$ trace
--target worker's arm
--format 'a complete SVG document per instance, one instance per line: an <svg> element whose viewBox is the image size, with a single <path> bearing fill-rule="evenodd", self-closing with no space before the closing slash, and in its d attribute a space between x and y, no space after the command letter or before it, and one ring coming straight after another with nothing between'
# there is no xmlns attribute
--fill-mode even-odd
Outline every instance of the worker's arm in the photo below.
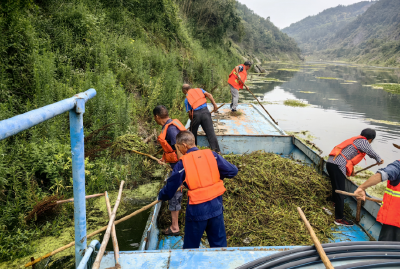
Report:
<svg viewBox="0 0 400 269"><path fill-rule="evenodd" d="M358 187L354 193L355 194L357 195L357 199L361 199L361 200L365 201L366 194L365 191L367 188L378 184L378 183L382 182L382 177L380 173L376 173L376 174L372 176L366 181L361 185Z"/></svg>
<svg viewBox="0 0 400 269"><path fill-rule="evenodd" d="M207 93L209 92L204 92L204 95L210 100L214 107L214 110L217 110L218 108L218 107L212 95L213 94Z"/></svg>
<svg viewBox="0 0 400 269"><path fill-rule="evenodd" d="M220 175L220 179L229 178L231 178L237 175L238 171L238 169L237 167L226 160L221 156L218 154L214 152L213 153L217 161L217 163Z"/></svg>
<svg viewBox="0 0 400 269"><path fill-rule="evenodd" d="M165 186L160 190L158 197L159 200L166 201L172 199L178 189L182 184L182 183L185 178L185 172L183 166L182 161L179 161L175 166L171 175L167 180L167 182Z"/></svg>
<svg viewBox="0 0 400 269"><path fill-rule="evenodd" d="M359 199L361 199L365 201L365 190L369 187L373 186L383 181L389 180L393 186L397 186L400 182L400 161L395 161L387 166L387 167L380 169L378 171L375 175L371 176L368 180L361 185L359 187L354 193L360 197Z"/></svg>
<svg viewBox="0 0 400 269"><path fill-rule="evenodd" d="M379 164L379 165L384 163L382 162L384 162L380 157L372 148L370 144L367 140L363 139L359 139L355 141L355 144L360 151L365 153L371 158L376 160Z"/></svg>
<svg viewBox="0 0 400 269"><path fill-rule="evenodd" d="M244 84L244 83L241 78L239 73L242 71L243 71L243 67L239 65L235 67L235 70L237 74L238 79Z"/></svg>

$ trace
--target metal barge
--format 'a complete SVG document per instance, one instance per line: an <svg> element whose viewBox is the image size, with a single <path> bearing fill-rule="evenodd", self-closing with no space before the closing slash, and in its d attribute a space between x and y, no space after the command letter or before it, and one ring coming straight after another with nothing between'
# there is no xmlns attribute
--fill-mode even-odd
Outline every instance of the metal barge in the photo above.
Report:
<svg viewBox="0 0 400 269"><path fill-rule="evenodd" d="M205 248L186 250L182 249L183 237L159 237L160 232L157 226L157 220L161 206L160 202L152 208L138 251L120 251L120 261L122 268L217 268L221 269L237 267L262 257L275 254L287 250L293 250L302 246L279 246L211 248ZM243 154L261 150L281 155L283 157L299 160L306 165L311 165L320 173L326 173L324 159L302 142L293 136L289 136L267 116L260 106L252 104L240 104L237 110L243 113L236 117L229 116L229 105L225 105L219 110L220 112L213 115L214 126L220 146L222 154ZM331 242L368 241L378 239L381 228L381 224L375 220L380 207L378 203L372 202L367 200L362 209L359 226L347 227L339 226L338 229L342 232ZM107 252L102 261L101 268L108 268L114 266L114 257L113 252ZM202 146L208 146L207 138L199 129L198 144ZM346 202L356 213L356 200L347 197ZM346 183L346 191L353 192L357 186L349 180ZM333 262L334 267L349 263L349 260ZM316 265L297 268L325 268L322 263ZM191 125L188 121L187 128Z"/></svg>

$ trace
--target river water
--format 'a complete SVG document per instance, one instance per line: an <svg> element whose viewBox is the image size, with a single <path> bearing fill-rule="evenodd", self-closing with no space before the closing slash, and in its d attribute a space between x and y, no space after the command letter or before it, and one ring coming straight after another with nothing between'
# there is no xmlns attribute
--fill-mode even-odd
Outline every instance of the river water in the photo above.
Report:
<svg viewBox="0 0 400 269"><path fill-rule="evenodd" d="M400 158L400 150L393 147L392 143L400 144L400 95L394 94L367 86L376 83L400 83L400 69L370 67L333 63L310 62L298 65L279 63L273 63L262 66L269 72L267 78L274 78L285 82L272 82L264 83L256 80L259 76L250 74L250 88L260 100L266 103L265 107L283 130L293 132L308 131L316 138L312 141L323 151L321 156L326 156L334 146L353 136L359 135L364 128L374 128L377 132L377 137L372 144L373 149L385 160L385 165ZM284 105L283 102L288 99L299 100L310 105L306 107L293 107ZM239 102L255 100L246 90L240 92L241 98ZM359 165L364 167L376 162L367 157L367 161L362 161ZM320 79L320 77L337 79ZM370 169L375 171L380 167Z"/></svg>

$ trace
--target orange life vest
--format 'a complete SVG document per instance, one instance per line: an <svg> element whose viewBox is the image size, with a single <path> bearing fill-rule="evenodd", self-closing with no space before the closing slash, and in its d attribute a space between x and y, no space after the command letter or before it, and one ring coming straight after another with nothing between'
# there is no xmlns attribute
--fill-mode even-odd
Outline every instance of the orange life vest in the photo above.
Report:
<svg viewBox="0 0 400 269"><path fill-rule="evenodd" d="M364 153L360 152L354 144L355 139L367 139L363 136L357 136L349 139L336 146L330 153L329 156L334 156L334 160L339 154L341 155L345 158L347 162L346 167L346 175L349 176L352 174L355 165L356 165L365 157L366 153ZM358 155L353 158L354 159L349 160L342 154L342 150L348 146L350 145L354 145L352 146L357 150L358 154Z"/></svg>
<svg viewBox="0 0 400 269"><path fill-rule="evenodd" d="M238 79L238 75L236 72L235 67L230 74L229 76L228 83L233 87L236 89L243 89L244 84ZM239 72L240 77L243 82L246 82L247 76L247 72L245 67L242 63L241 65L238 65L243 67L243 71L241 72Z"/></svg>
<svg viewBox="0 0 400 269"><path fill-rule="evenodd" d="M163 157L162 159L167 163L174 163L178 162L178 159L176 153L168 143L165 139L166 137L167 131L170 125L172 124L176 126L180 131L186 131L186 129L182 123L177 119L174 119L169 123L165 125L161 133L158 137L158 139L157 139L161 146L164 152Z"/></svg>
<svg viewBox="0 0 400 269"><path fill-rule="evenodd" d="M390 181L388 181L386 190L383 198L383 202L377 216L377 221L378 221L384 224L389 225L395 226L400 228L400 183L396 186L391 185Z"/></svg>
<svg viewBox="0 0 400 269"><path fill-rule="evenodd" d="M188 193L189 199L189 204L200 204L211 200L223 194L226 190L221 179L216 159L211 150L207 149L203 150L200 150L188 153L181 158L184 166L186 177L185 181L189 189Z"/></svg>
<svg viewBox="0 0 400 269"><path fill-rule="evenodd" d="M207 101L205 96L203 92L200 88L195 88L197 89L190 89L187 94L187 99L192 109L195 109L200 106L206 103Z"/></svg>

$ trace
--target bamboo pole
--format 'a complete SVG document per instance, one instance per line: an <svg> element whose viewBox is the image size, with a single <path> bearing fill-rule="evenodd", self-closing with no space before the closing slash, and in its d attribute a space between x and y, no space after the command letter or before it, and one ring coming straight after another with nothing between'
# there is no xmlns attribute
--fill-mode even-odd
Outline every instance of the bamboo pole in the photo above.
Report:
<svg viewBox="0 0 400 269"><path fill-rule="evenodd" d="M114 252L115 262L115 268L121 268L121 266L119 263L119 247L117 238L116 233L115 224L113 224L112 227L111 234ZM111 213L112 215L111 208L111 207L107 191L105 193L105 197L106 205L108 213L109 218L111 218Z"/></svg>
<svg viewBox="0 0 400 269"><path fill-rule="evenodd" d="M224 103L216 109L213 110L209 113L213 113L218 111L221 107L225 105L225 103Z"/></svg>
<svg viewBox="0 0 400 269"><path fill-rule="evenodd" d="M359 197L353 193L349 193L344 191L339 190L335 190L335 192L341 194L354 197ZM380 199L371 198L366 196L366 200L368 200L373 201L378 203L382 203L382 200Z"/></svg>
<svg viewBox="0 0 400 269"><path fill-rule="evenodd" d="M250 92L260 105L269 116L273 121L276 125L278 125L278 121L277 123L274 119L265 108L258 99L250 90L247 86L247 85L244 84L244 85L247 90L248 91Z"/></svg>
<svg viewBox="0 0 400 269"><path fill-rule="evenodd" d="M305 224L312 239L314 243L316 249L319 254L322 261L327 269L334 269L321 244L314 231L303 212L300 207L297 207L297 211L299 212L300 216Z"/></svg>
<svg viewBox="0 0 400 269"><path fill-rule="evenodd" d="M70 243L53 251L48 253L41 257L36 259L33 261L26 264L25 263L25 267L28 267L33 265L39 262L44 259L56 254L75 245L74 241ZM157 200L150 204L145 206L122 218L114 222L115 226L116 225L131 218L136 215L150 208L159 202L161 201ZM87 239L88 238L92 237L106 230L108 226L105 226L87 235Z"/></svg>
<svg viewBox="0 0 400 269"><path fill-rule="evenodd" d="M89 195L85 196L85 199L88 199L97 197L104 196L104 193L99 193L101 194L97 194ZM61 204L69 202L73 202L74 200L74 198L71 198L71 199L56 201L56 204Z"/></svg>
<svg viewBox="0 0 400 269"><path fill-rule="evenodd" d="M116 201L112 212L110 218L106 231L103 237L103 240L101 244L100 250L99 250L96 258L92 268L95 269L99 269L101 260L103 256L110 237L111 231L113 226L115 225L114 222L116 215L117 210L121 199L124 182L123 180L120 185L118 196Z"/></svg>
<svg viewBox="0 0 400 269"><path fill-rule="evenodd" d="M381 164L377 162L377 163L374 164L369 166L354 173L355 175L370 168L375 166L379 164Z"/></svg>
<svg viewBox="0 0 400 269"><path fill-rule="evenodd" d="M149 157L150 158L158 162L160 160L155 157L151 155L144 153L142 153L138 151L132 149L129 151L131 151L138 154ZM162 165L166 166L167 169L172 170L170 166L166 163Z"/></svg>
<svg viewBox="0 0 400 269"><path fill-rule="evenodd" d="M360 218L362 205L362 200L357 200L357 207L356 218L356 222L358 223L360 222Z"/></svg>

